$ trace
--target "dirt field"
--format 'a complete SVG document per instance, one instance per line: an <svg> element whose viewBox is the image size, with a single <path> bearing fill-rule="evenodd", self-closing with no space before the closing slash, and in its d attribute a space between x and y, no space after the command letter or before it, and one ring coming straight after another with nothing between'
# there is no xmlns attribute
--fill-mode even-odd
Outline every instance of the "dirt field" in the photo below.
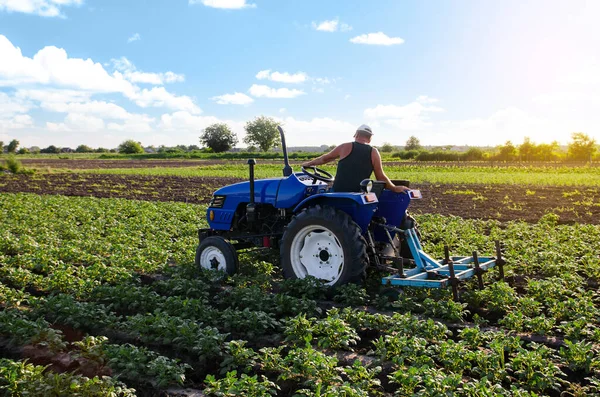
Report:
<svg viewBox="0 0 600 397"><path fill-rule="evenodd" d="M179 167L193 167L232 163L246 164L247 159L227 160L220 160L216 159L210 160L172 159L163 160L159 159L134 160L96 159L67 159L41 158L39 159L24 159L20 160L25 168L35 168L42 169L46 168L59 169L71 169L136 168ZM561 162L491 162L487 161L483 162L434 162L412 161L402 161L384 160L385 166L417 166L456 167L548 167L582 166L586 163L576 162L569 163ZM282 164L282 159L259 159L260 164ZM591 167L600 167L600 162L585 165ZM300 164L302 161L291 159L290 164Z"/></svg>
<svg viewBox="0 0 600 397"><path fill-rule="evenodd" d="M560 223L600 223L600 187L558 187L499 185L474 185L424 184L412 186L422 191L424 199L412 201L411 211L417 213L430 213L459 216L463 218L496 219L501 221L520 220L535 222L549 211L560 215ZM0 177L0 192L27 192L41 194L58 194L70 196L88 196L196 203L207 203L214 190L222 186L241 181L239 178L108 175L58 173L53 174L15 175L8 174Z"/></svg>

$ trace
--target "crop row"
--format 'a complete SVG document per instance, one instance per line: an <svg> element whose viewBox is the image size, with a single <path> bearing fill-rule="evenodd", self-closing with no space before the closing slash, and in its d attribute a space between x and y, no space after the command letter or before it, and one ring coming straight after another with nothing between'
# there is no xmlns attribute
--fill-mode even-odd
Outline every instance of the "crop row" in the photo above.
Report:
<svg viewBox="0 0 600 397"><path fill-rule="evenodd" d="M471 183L484 184L546 185L561 186L600 186L600 167L495 167L473 166L466 167L458 166L453 167L443 166L401 165L396 164L385 166L386 173L392 179L407 179L415 183L427 182L434 183L467 184ZM60 170L66 172L73 172L99 174L179 176L188 177L227 177L248 178L248 169L244 162L236 164L231 163L212 165L204 165L193 167L182 167L128 168ZM263 164L259 163L255 169L255 178L266 178L277 177L281 175L282 164ZM328 172L335 172L335 166L322 166ZM295 171L300 171L300 166L295 166Z"/></svg>
<svg viewBox="0 0 600 397"><path fill-rule="evenodd" d="M58 374L53 381L38 367L4 359L0 369L13 375L27 372L39 382L65 382L66 378L84 386L93 381L104 388L119 387L119 380L140 389L180 383L204 387L209 392L224 395L375 395L389 393L430 395L453 392L458 395L522 395L570 393L582 395L598 393L600 299L597 290L600 273L600 227L592 225L558 225L556 216L549 214L536 224L468 221L457 218L426 215L417 216L427 252L441 258L445 244L457 255L468 255L474 250L487 253L497 238L504 242L504 254L508 262L506 282L494 282L495 272L485 274L486 288L478 292L473 281L461 288L462 302L451 301L448 291L406 290L395 303L378 293L381 274L371 273L365 288L353 284L331 292L315 280L283 280L268 255L241 254L241 273L232 277L198 270L192 263L197 229L202 223L204 207L191 205L83 198L0 194L0 264L0 341L61 352L111 370L112 378L68 378L79 375ZM59 332L65 325L82 334L75 342ZM25 384L0 384L6 390L24 390ZM353 353L359 362L346 358Z"/></svg>

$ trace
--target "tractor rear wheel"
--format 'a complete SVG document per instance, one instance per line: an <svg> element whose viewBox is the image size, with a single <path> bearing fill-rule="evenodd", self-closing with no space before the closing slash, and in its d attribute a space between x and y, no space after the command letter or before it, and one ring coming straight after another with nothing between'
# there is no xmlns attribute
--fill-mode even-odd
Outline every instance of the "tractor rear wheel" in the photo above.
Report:
<svg viewBox="0 0 600 397"><path fill-rule="evenodd" d="M367 263L366 242L362 235L360 227L345 213L330 207L317 205L306 209L294 217L285 229L280 249L281 253L281 264L285 278L303 278L310 276L324 280L328 286L337 286L352 282L362 281Z"/></svg>
<svg viewBox="0 0 600 397"><path fill-rule="evenodd" d="M225 271L227 274L232 275L237 271L238 265L238 257L235 249L229 241L219 236L212 236L202 239L196 250L195 264L202 269Z"/></svg>

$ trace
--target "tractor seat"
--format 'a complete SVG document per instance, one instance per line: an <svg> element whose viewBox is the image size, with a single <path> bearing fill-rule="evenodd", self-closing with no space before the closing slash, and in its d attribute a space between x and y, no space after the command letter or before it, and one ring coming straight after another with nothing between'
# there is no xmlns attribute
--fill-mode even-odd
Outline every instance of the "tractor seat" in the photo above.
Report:
<svg viewBox="0 0 600 397"><path fill-rule="evenodd" d="M371 191L371 192L375 193L378 199L379 199L381 194L385 188L385 182L382 181L372 180L373 185ZM410 183L408 180L392 180L392 183L397 186L404 186L409 187Z"/></svg>
<svg viewBox="0 0 600 397"><path fill-rule="evenodd" d="M385 187L385 182L381 181L372 180L372 187L371 191L373 194L374 192L378 200Z"/></svg>

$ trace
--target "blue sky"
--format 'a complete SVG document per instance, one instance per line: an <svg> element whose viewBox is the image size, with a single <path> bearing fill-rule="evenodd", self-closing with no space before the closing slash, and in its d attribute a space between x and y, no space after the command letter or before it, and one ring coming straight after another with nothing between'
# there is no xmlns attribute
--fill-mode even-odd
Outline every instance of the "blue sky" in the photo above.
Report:
<svg viewBox="0 0 600 397"><path fill-rule="evenodd" d="M600 141L600 30L595 17L600 14L600 1L422 1L376 0L372 1L254 0L0 0L0 140L19 139L24 146L76 146L82 143L110 148L131 137L147 145L197 144L201 129L214 122L227 122L241 138L245 121L262 114L282 120L291 145L335 144L350 139L358 124L369 123L375 132L374 143L404 144L412 134L426 144L495 145L510 140L519 144L526 135L537 142L568 141L573 131L583 131Z"/></svg>

